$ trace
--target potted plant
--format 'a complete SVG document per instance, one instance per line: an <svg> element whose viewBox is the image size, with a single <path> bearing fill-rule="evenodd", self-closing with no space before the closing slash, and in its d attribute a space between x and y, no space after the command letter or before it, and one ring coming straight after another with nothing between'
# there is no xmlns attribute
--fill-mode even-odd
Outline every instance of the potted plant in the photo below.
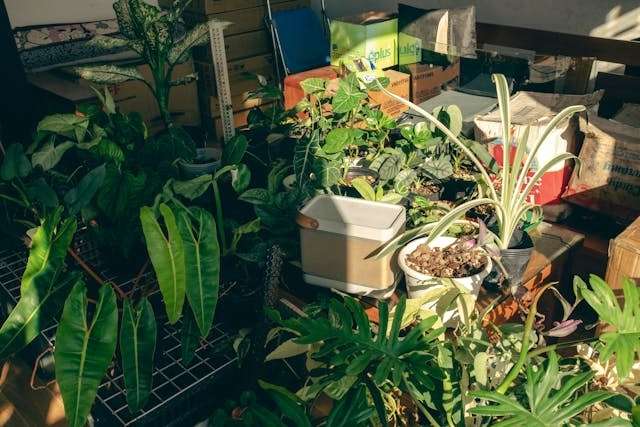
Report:
<svg viewBox="0 0 640 427"><path fill-rule="evenodd" d="M398 264L404 272L408 295L412 299L418 299L435 292L443 295L460 296L459 300L467 305L466 310L471 312L484 278L491 272L492 266L490 258L486 252L476 244L475 239L457 239L453 237L441 236L431 242L425 237L414 240L401 249L398 255ZM444 324L448 326L453 325L459 310L443 306L439 314ZM437 301L433 301L424 307L436 310ZM447 299L451 302L455 297Z"/></svg>
<svg viewBox="0 0 640 427"><path fill-rule="evenodd" d="M493 238L510 280L515 285L520 283L533 249L532 239L520 228L523 217L527 212L540 209L528 201L528 197L534 186L544 173L558 163L577 158L572 153L561 153L543 164L537 166L537 171L529 178L533 159L551 131L562 122L569 119L573 114L585 110L585 106L570 106L561 111L547 126L542 134L534 143L530 144L527 131L518 141L512 141L510 134L511 123L510 119L509 94L506 78L500 74L495 74L493 78L496 85L503 126L504 164L499 176L499 187L491 176L488 169L474 152L435 117L411 102L381 88L389 96L407 105L432 123L472 162L480 174L479 178L482 187L486 187L486 193L451 210L436 225L430 224L420 229L411 230L391 241L379 252L381 256L402 246L412 239L428 234L427 244L444 234L454 222L464 216L469 210L482 205L490 205L495 208L497 224ZM518 148L513 159L509 157L512 142Z"/></svg>
<svg viewBox="0 0 640 427"><path fill-rule="evenodd" d="M135 66L121 66L112 64L77 67L76 71L82 78L98 84L116 84L132 80L142 82L152 93L156 101L165 130L164 138L168 139L171 144L182 147L181 166L187 177L213 172L218 165L220 152L203 149L197 153L193 148L193 142L189 134L175 126L169 106L172 87L191 83L197 80L197 74L191 74L174 79L173 73L175 66L186 61L191 57L191 49L208 42L209 36L208 22L202 23L185 33L182 15L189 2L179 0L174 2L170 10L166 12L141 0L118 0L113 4L122 38L99 36L95 38L94 42L108 47L117 46L127 47L137 53L150 68L153 81L146 81ZM195 157L197 163L191 164Z"/></svg>

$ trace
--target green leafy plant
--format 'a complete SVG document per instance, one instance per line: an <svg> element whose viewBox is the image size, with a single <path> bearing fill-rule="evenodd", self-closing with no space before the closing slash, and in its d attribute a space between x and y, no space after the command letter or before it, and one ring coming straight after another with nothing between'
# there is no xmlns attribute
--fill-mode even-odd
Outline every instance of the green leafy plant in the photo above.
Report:
<svg viewBox="0 0 640 427"><path fill-rule="evenodd" d="M358 192L363 199L371 201L376 201L390 203L394 204L399 203L402 199L402 195L392 192L392 191L385 193L382 185L378 185L375 189L363 178L359 177L352 180L351 184Z"/></svg>
<svg viewBox="0 0 640 427"><path fill-rule="evenodd" d="M545 366L535 369L532 365L527 366L526 375L526 381L524 388L527 404L523 406L518 399L506 396L498 392L484 391L476 391L469 394L474 397L496 404L480 406L470 409L470 413L500 421L494 425L528 425L544 427L573 425L573 419L593 405L612 397L615 394L605 391L591 391L575 396L590 382L594 375L591 371L577 374L560 372L557 353L551 352Z"/></svg>
<svg viewBox="0 0 640 427"><path fill-rule="evenodd" d="M517 148L513 161L509 158L512 139L510 135L511 121L508 86L505 77L497 73L493 77L497 89L499 108L501 113L503 133L502 137L504 157L500 178L501 188L496 188L488 170L470 148L465 144L438 119L414 104L385 90L386 94L413 109L435 126L453 144L468 157L479 172L481 180L488 190L488 194L458 206L443 217L436 226L418 231L409 231L412 238L428 234L429 242L441 235L456 221L471 209L483 205L490 205L495 208L498 226L498 232L495 239L499 249L508 249L512 243L512 237L526 212L536 208L526 199L544 173L557 164L577 157L570 153L561 153L538 167L532 178L527 179L534 158L550 132L562 122L569 119L572 115L585 109L582 105L567 107L550 122L532 147L528 149L528 131L525 131L516 144ZM406 235L397 238L388 243L379 255L379 257L394 250L406 240Z"/></svg>
<svg viewBox="0 0 640 427"><path fill-rule="evenodd" d="M317 367L308 372L312 380L298 395L304 395L306 400L311 400L323 392L336 401L327 421L328 425L339 425L352 420L347 414L364 423L375 416L382 425L387 425L387 415L383 398L396 390L410 398L426 417L431 417L424 406L429 400L429 393L435 389L435 384L443 374L434 362L437 354L437 338L444 332L444 328L434 328L438 317L433 316L419 322L403 336L401 327L407 300L401 298L396 308L391 323L388 305L384 301L379 304L380 321L377 333L373 331L364 310L355 299L346 296L343 301L333 299L319 309L310 311L307 316L285 320L274 314L275 322L296 335L290 341L286 341L268 357L269 361L275 359L277 353L293 355L283 348L293 346L299 349L296 354L308 352L308 366ZM375 409L366 410L357 402L365 402L361 399L372 399Z"/></svg>
<svg viewBox="0 0 640 427"><path fill-rule="evenodd" d="M92 42L98 45L108 47L125 47L134 51L149 65L154 82L147 82L135 67L125 67L114 65L104 65L81 67L76 69L80 77L99 84L111 84L134 80L144 83L154 95L164 124L168 128L173 125L169 105L170 91L172 87L191 83L197 79L197 75L192 74L173 80L173 71L175 66L188 60L192 48L207 43L209 36L208 23L199 24L185 34L183 32L182 14L189 1L178 0L174 2L172 8L166 12L141 0L118 0L114 4L118 25L123 37L119 38L103 36L96 37Z"/></svg>
<svg viewBox="0 0 640 427"><path fill-rule="evenodd" d="M618 377L624 379L630 374L632 363L640 357L640 294L634 280L626 279L622 282L624 298L623 309L610 286L599 277L591 274L588 286L578 275L574 279L574 289L577 297L585 300L596 312L600 320L608 328L599 337L600 346L598 347L600 361L608 361L614 354Z"/></svg>

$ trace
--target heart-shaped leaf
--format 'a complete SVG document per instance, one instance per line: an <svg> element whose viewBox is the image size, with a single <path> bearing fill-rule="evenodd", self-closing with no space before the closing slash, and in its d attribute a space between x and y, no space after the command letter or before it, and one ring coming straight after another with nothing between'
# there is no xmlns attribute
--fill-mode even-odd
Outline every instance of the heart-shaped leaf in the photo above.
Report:
<svg viewBox="0 0 640 427"><path fill-rule="evenodd" d="M324 92L326 87L326 80L319 78L309 78L300 82L300 85L306 95Z"/></svg>
<svg viewBox="0 0 640 427"><path fill-rule="evenodd" d="M66 203L69 215L75 215L83 208L89 204L91 200L103 183L106 175L106 169L105 165L101 165L87 173L79 182L78 186L68 191L64 197L65 205Z"/></svg>
<svg viewBox="0 0 640 427"><path fill-rule="evenodd" d="M247 189L250 184L251 178L251 174L250 170L247 165L243 164L239 164L238 166L230 171L232 181L231 182L234 189L238 194L242 193Z"/></svg>
<svg viewBox="0 0 640 427"><path fill-rule="evenodd" d="M1 165L0 166L0 179L7 181L13 180L14 178L18 177L22 178L28 175L32 169L31 164L24 153L23 146L17 143L13 143L7 148Z"/></svg>
<svg viewBox="0 0 640 427"><path fill-rule="evenodd" d="M325 143L323 147L324 152L331 154L337 153L342 151L346 146L351 144L353 140L353 134L351 129L345 128L334 128L327 134Z"/></svg>

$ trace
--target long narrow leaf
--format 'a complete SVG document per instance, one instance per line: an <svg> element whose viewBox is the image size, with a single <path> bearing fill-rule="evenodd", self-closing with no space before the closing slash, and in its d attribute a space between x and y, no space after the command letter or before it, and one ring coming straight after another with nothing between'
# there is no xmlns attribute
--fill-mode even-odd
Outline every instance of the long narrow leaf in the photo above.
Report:
<svg viewBox="0 0 640 427"><path fill-rule="evenodd" d="M150 259L154 268L158 282L163 298L169 322L173 324L180 318L184 302L186 283L184 246L176 222L175 215L167 205L161 204L160 209L168 234L166 235L149 207L142 207L140 213L140 218Z"/></svg>
<svg viewBox="0 0 640 427"><path fill-rule="evenodd" d="M157 329L155 317L151 303L145 298L135 307L128 298L124 301L120 337L120 347L124 379L127 392L126 397L131 413L136 413L144 406L151 392L153 364L156 343Z"/></svg>
<svg viewBox="0 0 640 427"><path fill-rule="evenodd" d="M55 359L55 374L61 392L69 427L83 427L94 401L99 386L113 357L117 343L118 317L115 292L108 284L99 289L99 298L90 323L87 318L87 298L85 284L80 281L74 287L65 304L62 317L56 334Z"/></svg>
<svg viewBox="0 0 640 427"><path fill-rule="evenodd" d="M501 119L502 127L503 159L502 172L502 185L505 190L510 188L510 157L511 139L510 135L511 121L510 103L508 85L505 76L501 74L494 74L492 77L495 83ZM506 191L502 191L501 198L504 204L511 195Z"/></svg>
<svg viewBox="0 0 640 427"><path fill-rule="evenodd" d="M216 224L212 214L198 207L191 210L196 220L192 221L187 212L179 212L178 225L184 248L185 269L186 277L186 295L202 337L206 337L209 333L214 317L218 298L220 271L220 250L218 242Z"/></svg>

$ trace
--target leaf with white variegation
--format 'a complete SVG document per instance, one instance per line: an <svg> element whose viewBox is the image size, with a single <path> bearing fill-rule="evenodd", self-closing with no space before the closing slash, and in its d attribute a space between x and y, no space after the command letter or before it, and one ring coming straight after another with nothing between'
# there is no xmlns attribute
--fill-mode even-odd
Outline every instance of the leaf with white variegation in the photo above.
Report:
<svg viewBox="0 0 640 427"><path fill-rule="evenodd" d="M85 425L100 384L114 355L117 342L118 320L118 313L115 293L108 283L100 287L99 296L91 319L87 319L87 309L88 303L85 284L80 280L74 287L67 299L56 335L56 342L54 354L56 379L59 385L64 405L67 422L70 427L81 427Z"/></svg>
<svg viewBox="0 0 640 427"><path fill-rule="evenodd" d="M49 140L42 148L33 154L32 161L34 167L39 166L45 171L51 169L57 165L65 153L74 146L74 142L68 141L55 145L53 140Z"/></svg>
<svg viewBox="0 0 640 427"><path fill-rule="evenodd" d="M191 49L209 42L209 30L208 23L206 22L197 25L185 35L183 39L178 42L174 47L172 47L169 53L168 59L171 64L182 63L189 59Z"/></svg>
<svg viewBox="0 0 640 427"><path fill-rule="evenodd" d="M142 409L147 401L152 388L152 376L154 355L156 344L157 328L155 316L151 303L145 298L135 305L128 299L124 300L120 336L120 350L125 384L127 392L126 396L128 405L131 413L135 413Z"/></svg>
<svg viewBox="0 0 640 427"><path fill-rule="evenodd" d="M140 73L136 67L127 67L112 65L99 65L95 66L77 67L74 70L80 77L89 81L99 84L117 84L132 80L144 81L144 77Z"/></svg>

